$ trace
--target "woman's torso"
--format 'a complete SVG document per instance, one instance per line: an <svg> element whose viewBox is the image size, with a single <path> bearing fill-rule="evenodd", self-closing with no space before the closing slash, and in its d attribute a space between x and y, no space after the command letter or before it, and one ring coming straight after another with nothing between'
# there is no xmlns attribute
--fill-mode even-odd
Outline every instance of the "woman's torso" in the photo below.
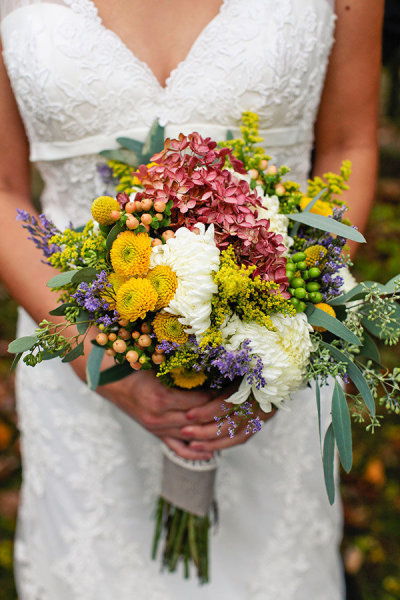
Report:
<svg viewBox="0 0 400 600"><path fill-rule="evenodd" d="M258 112L268 151L280 162L288 164L293 170L293 177L303 182L308 174L314 124L332 40L334 17L330 0L224 0L218 13L199 34L185 59L172 71L163 88L149 67L135 56L117 35L104 26L92 0L56 0L52 2L33 0L5 0L20 9L10 10L2 22L2 37L5 61L30 142L31 159L38 164L46 185L42 200L44 210L60 225L70 221L79 224L87 218L91 199L104 188L95 171L99 151L115 146L115 139L122 134L143 140L155 119L165 126L168 136L195 129L206 135L224 138L228 129L236 130L243 110Z"/></svg>

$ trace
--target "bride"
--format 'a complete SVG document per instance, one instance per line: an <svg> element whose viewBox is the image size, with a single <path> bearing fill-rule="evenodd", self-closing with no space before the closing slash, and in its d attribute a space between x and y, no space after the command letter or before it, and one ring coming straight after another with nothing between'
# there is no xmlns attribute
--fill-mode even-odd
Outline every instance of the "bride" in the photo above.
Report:
<svg viewBox="0 0 400 600"><path fill-rule="evenodd" d="M29 160L35 163L46 185L41 199L43 210L58 226L87 221L91 200L104 191L96 170L100 150L112 147L120 134L143 140L156 118L171 136L195 130L221 140L229 129L236 133L242 111L258 112L266 148L277 163L291 166L293 177L304 184L309 173L311 149L315 147L314 173L336 170L344 157L353 160L352 190L349 198L353 222L363 228L374 193L376 165L376 130L380 56L380 34L383 0L309 0L43 0L1 0L1 34L4 62L0 85L0 193L2 223L0 263L3 280L20 305L19 336L32 332L33 322L47 317L55 299L44 283L53 275L15 220L16 207L31 211ZM329 506L324 488L313 395L308 389L294 395L290 412L277 411L255 437L217 435L213 417L223 398L207 404L207 393L166 391L151 374L142 372L92 393L83 383L85 364L79 358L72 367L52 361L34 369L21 364L17 379L18 405L23 448L24 478L15 553L19 600L175 600L189 596L194 600L342 600L344 595L338 549L341 533L341 505ZM183 581L180 574L166 575L149 558L152 527L152 503L157 492L161 442L185 458L206 459L223 448L217 489L221 522L212 540L211 584L200 589L194 581ZM330 402L329 389L325 396L326 412Z"/></svg>

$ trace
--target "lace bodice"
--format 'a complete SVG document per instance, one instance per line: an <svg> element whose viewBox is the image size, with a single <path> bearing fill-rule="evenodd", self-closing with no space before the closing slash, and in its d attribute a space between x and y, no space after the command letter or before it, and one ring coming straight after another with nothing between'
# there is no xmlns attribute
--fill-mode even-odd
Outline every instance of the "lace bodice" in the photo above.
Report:
<svg viewBox="0 0 400 600"><path fill-rule="evenodd" d="M278 0L222 0L220 11L196 39L187 56L171 73L164 88L160 85L150 68L133 54L117 35L104 26L92 0L3 0L1 29L5 61L29 138L32 161L37 162L46 184L43 202L45 210L59 222L82 222L86 217L91 198L103 189L94 172L97 152L115 146L115 138L123 134L143 140L153 121L158 118L170 136L196 129L202 133L224 138L228 128L233 130L237 127L242 111L249 110L259 113L266 146L277 159L291 166L297 179L304 180L309 168L309 151L312 143L314 122L332 39L334 15L329 0ZM72 193L79 190L79 197Z"/></svg>

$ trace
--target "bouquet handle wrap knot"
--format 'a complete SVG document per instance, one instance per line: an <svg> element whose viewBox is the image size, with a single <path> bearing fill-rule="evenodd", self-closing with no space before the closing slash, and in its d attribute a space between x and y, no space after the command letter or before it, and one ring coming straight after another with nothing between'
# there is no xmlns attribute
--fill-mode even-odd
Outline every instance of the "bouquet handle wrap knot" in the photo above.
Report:
<svg viewBox="0 0 400 600"><path fill-rule="evenodd" d="M162 476L161 495L166 501L183 510L200 517L204 517L209 514L211 508L214 500L214 488L216 475L218 464L215 458L208 461L192 461L184 459L178 456L167 447L163 446L163 469Z"/></svg>

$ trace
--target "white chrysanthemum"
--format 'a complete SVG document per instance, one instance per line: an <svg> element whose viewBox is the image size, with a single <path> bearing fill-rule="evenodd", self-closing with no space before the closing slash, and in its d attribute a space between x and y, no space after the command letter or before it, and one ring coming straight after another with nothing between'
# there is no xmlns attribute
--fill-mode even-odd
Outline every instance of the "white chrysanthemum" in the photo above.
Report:
<svg viewBox="0 0 400 600"><path fill-rule="evenodd" d="M244 340L249 339L253 353L261 358L264 366L262 374L266 382L266 386L259 390L253 385L249 384L245 376L238 391L229 398L229 402L240 404L247 400L252 391L254 396L263 411L268 412L272 409L272 405L280 406L290 398L290 394L302 386L304 378L304 371L311 352L312 346L309 333L311 329L304 314L299 314L293 317L286 317L280 314L271 317L277 331L271 331L255 323L244 323L237 316L233 316L223 328L224 344L228 349L236 350Z"/></svg>
<svg viewBox="0 0 400 600"><path fill-rule="evenodd" d="M284 245L289 248L293 245L294 241L288 234L289 221L286 215L280 213L280 203L277 196L264 196L263 191L261 187L257 187L256 190L262 202L262 208L258 209L258 219L268 219L270 223L269 229L273 232L282 236Z"/></svg>
<svg viewBox="0 0 400 600"><path fill-rule="evenodd" d="M277 196L266 196L262 187L257 185L254 191L255 191L261 200L262 208L258 208L258 219L268 219L270 222L269 230L282 236L284 245L288 249L293 245L294 241L288 234L289 221L286 215L280 213L280 203ZM232 169L229 169L237 179L244 180L250 185L252 181L251 176L247 173L242 174L237 172Z"/></svg>
<svg viewBox="0 0 400 600"><path fill-rule="evenodd" d="M167 265L176 273L178 280L178 286L173 299L165 310L179 317L179 321L187 327L186 331L200 337L210 326L211 303L212 295L217 292L217 287L213 280L213 273L219 269L219 257L220 253L214 241L214 225L209 226L206 230L204 223L195 225L201 233L197 234L184 227L177 230L174 238L169 239L165 244L153 248L150 261L151 268L161 265Z"/></svg>

